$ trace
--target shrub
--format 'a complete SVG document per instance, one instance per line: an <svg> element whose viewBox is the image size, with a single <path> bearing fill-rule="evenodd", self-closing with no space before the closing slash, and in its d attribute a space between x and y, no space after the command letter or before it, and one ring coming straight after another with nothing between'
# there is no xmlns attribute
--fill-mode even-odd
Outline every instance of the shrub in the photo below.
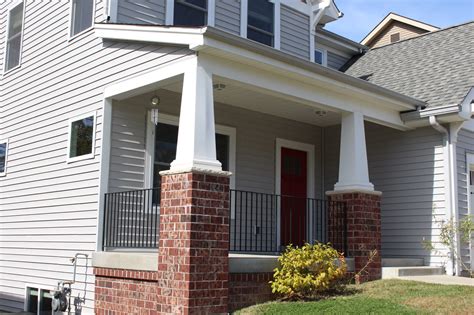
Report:
<svg viewBox="0 0 474 315"><path fill-rule="evenodd" d="M289 299L303 299L314 298L334 289L340 284L340 280L345 276L346 270L346 263L344 257L329 245L318 243L314 245L306 244L301 247L294 247L290 244L279 258L280 266L274 270L274 281L271 281L272 292L280 294Z"/></svg>

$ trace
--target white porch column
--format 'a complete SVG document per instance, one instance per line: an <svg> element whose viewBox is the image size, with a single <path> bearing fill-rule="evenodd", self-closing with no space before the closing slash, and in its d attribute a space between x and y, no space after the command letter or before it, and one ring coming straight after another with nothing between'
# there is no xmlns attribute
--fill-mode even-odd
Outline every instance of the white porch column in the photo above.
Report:
<svg viewBox="0 0 474 315"><path fill-rule="evenodd" d="M339 177L338 181L335 185L335 191L350 191L367 192L374 191L374 185L370 183L369 178L364 121L363 113L358 112L344 113L342 117L340 152Z"/></svg>
<svg viewBox="0 0 474 315"><path fill-rule="evenodd" d="M195 62L185 71L184 76L180 115L176 158L171 164L170 171L188 171L192 169L197 169L213 171L222 171L221 163L216 158L215 130L214 111L213 90L212 73L205 69L197 56Z"/></svg>

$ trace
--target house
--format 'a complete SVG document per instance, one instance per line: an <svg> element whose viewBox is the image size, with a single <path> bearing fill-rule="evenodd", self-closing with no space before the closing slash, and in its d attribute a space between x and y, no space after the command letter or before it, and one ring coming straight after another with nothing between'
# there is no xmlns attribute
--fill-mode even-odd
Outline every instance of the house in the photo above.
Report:
<svg viewBox="0 0 474 315"><path fill-rule="evenodd" d="M416 20L391 12L360 42L362 44L372 48L380 47L392 43L418 36L419 35L438 30L440 29L435 26Z"/></svg>
<svg viewBox="0 0 474 315"><path fill-rule="evenodd" d="M380 278L382 261L416 261L432 267L445 266L448 274L462 274L462 266L443 255L450 250L437 245L436 253L423 249L422 240L438 240L440 229L432 215L458 220L472 210L474 155L473 87L471 46L474 22L440 30L372 50L324 29L323 24L334 23L343 16L333 1L265 0L185 0L129 1L125 0L52 2L26 0L0 3L0 133L0 311L48 311L59 281L75 279L70 297L71 311L98 314L221 313L269 298L268 282L278 254L287 243L330 242L345 254L352 270L358 271L374 248L380 253L369 267L368 279ZM472 246L457 243L466 265L473 264Z"/></svg>

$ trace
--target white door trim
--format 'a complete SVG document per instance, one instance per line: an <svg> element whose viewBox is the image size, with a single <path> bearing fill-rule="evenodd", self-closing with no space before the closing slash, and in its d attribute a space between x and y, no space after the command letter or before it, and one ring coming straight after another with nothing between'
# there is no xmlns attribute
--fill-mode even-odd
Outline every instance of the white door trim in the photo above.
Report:
<svg viewBox="0 0 474 315"><path fill-rule="evenodd" d="M308 155L307 160L307 198L314 198L315 192L315 147L314 145L280 138L276 138L276 143L275 184L275 193L280 196L281 192L281 148L287 148L307 152Z"/></svg>
<svg viewBox="0 0 474 315"><path fill-rule="evenodd" d="M315 194L315 147L314 145L280 138L276 138L276 146L275 173L275 195L281 195L281 152L282 148L286 148L303 151L307 153L307 198L314 198ZM280 204L277 204L277 243L279 247L281 243L281 223L280 219L281 215L281 209ZM311 235L312 231L306 231Z"/></svg>

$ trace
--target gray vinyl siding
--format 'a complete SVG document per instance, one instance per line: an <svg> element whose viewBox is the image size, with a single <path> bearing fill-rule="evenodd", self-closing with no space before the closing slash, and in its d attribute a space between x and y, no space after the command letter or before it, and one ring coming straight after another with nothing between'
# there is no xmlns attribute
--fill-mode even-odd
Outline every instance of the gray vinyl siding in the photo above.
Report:
<svg viewBox="0 0 474 315"><path fill-rule="evenodd" d="M305 59L310 59L309 45L310 37L309 29L310 29L309 25L310 21L308 16L282 4L281 7L281 38L280 45L282 51L291 54L298 56Z"/></svg>
<svg viewBox="0 0 474 315"><path fill-rule="evenodd" d="M458 187L459 219L462 219L469 215L468 201L469 195L468 169L466 169L467 164L466 161L466 154L474 154L474 132L464 129L459 132L458 138L457 151ZM463 244L461 250L462 259L466 266L470 266L471 261L469 244Z"/></svg>
<svg viewBox="0 0 474 315"><path fill-rule="evenodd" d="M382 257L417 257L424 258L427 264L439 264L442 258L425 250L422 245L423 238L436 242L436 238L439 234L439 227L433 223L433 214L441 216L446 213L443 150L442 136L430 127L404 132L366 122L366 134L370 180L375 185L375 189L383 192L381 205L382 223ZM327 190L332 190L337 179L337 168L339 156L340 126L325 129L325 182Z"/></svg>
<svg viewBox="0 0 474 315"><path fill-rule="evenodd" d="M350 58L345 57L337 54L330 51L328 51L327 54L327 66L336 70L339 70Z"/></svg>
<svg viewBox="0 0 474 315"><path fill-rule="evenodd" d="M21 68L8 73L0 78L0 137L9 139L8 166L7 175L0 178L0 310L18 311L23 310L25 283L48 289L56 286L58 280L71 279L73 270L69 259L77 252L91 253L96 250L98 201L99 167L102 138L102 108L104 87L124 78L155 69L159 64L180 58L190 53L186 48L151 46L133 43L102 42L90 31L68 41L68 30L70 3L65 2L28 1L26 7L23 49ZM79 115L93 112L97 115L96 126L95 157L90 159L67 164L68 120ZM84 313L92 313L94 290L94 281L90 259L86 264L81 260L78 269L78 279L81 283L73 286L73 296L81 293L86 281L86 302ZM6 5L3 1L0 5L0 33L4 34L6 25ZM96 20L104 20L102 2L97 1ZM0 47L4 46L4 36L0 36Z"/></svg>
<svg viewBox="0 0 474 315"><path fill-rule="evenodd" d="M117 13L117 23L136 24L154 24L165 25L166 0L118 0Z"/></svg>
<svg viewBox="0 0 474 315"><path fill-rule="evenodd" d="M215 17L215 26L231 33L239 35L240 33L240 1L236 0L216 0Z"/></svg>

